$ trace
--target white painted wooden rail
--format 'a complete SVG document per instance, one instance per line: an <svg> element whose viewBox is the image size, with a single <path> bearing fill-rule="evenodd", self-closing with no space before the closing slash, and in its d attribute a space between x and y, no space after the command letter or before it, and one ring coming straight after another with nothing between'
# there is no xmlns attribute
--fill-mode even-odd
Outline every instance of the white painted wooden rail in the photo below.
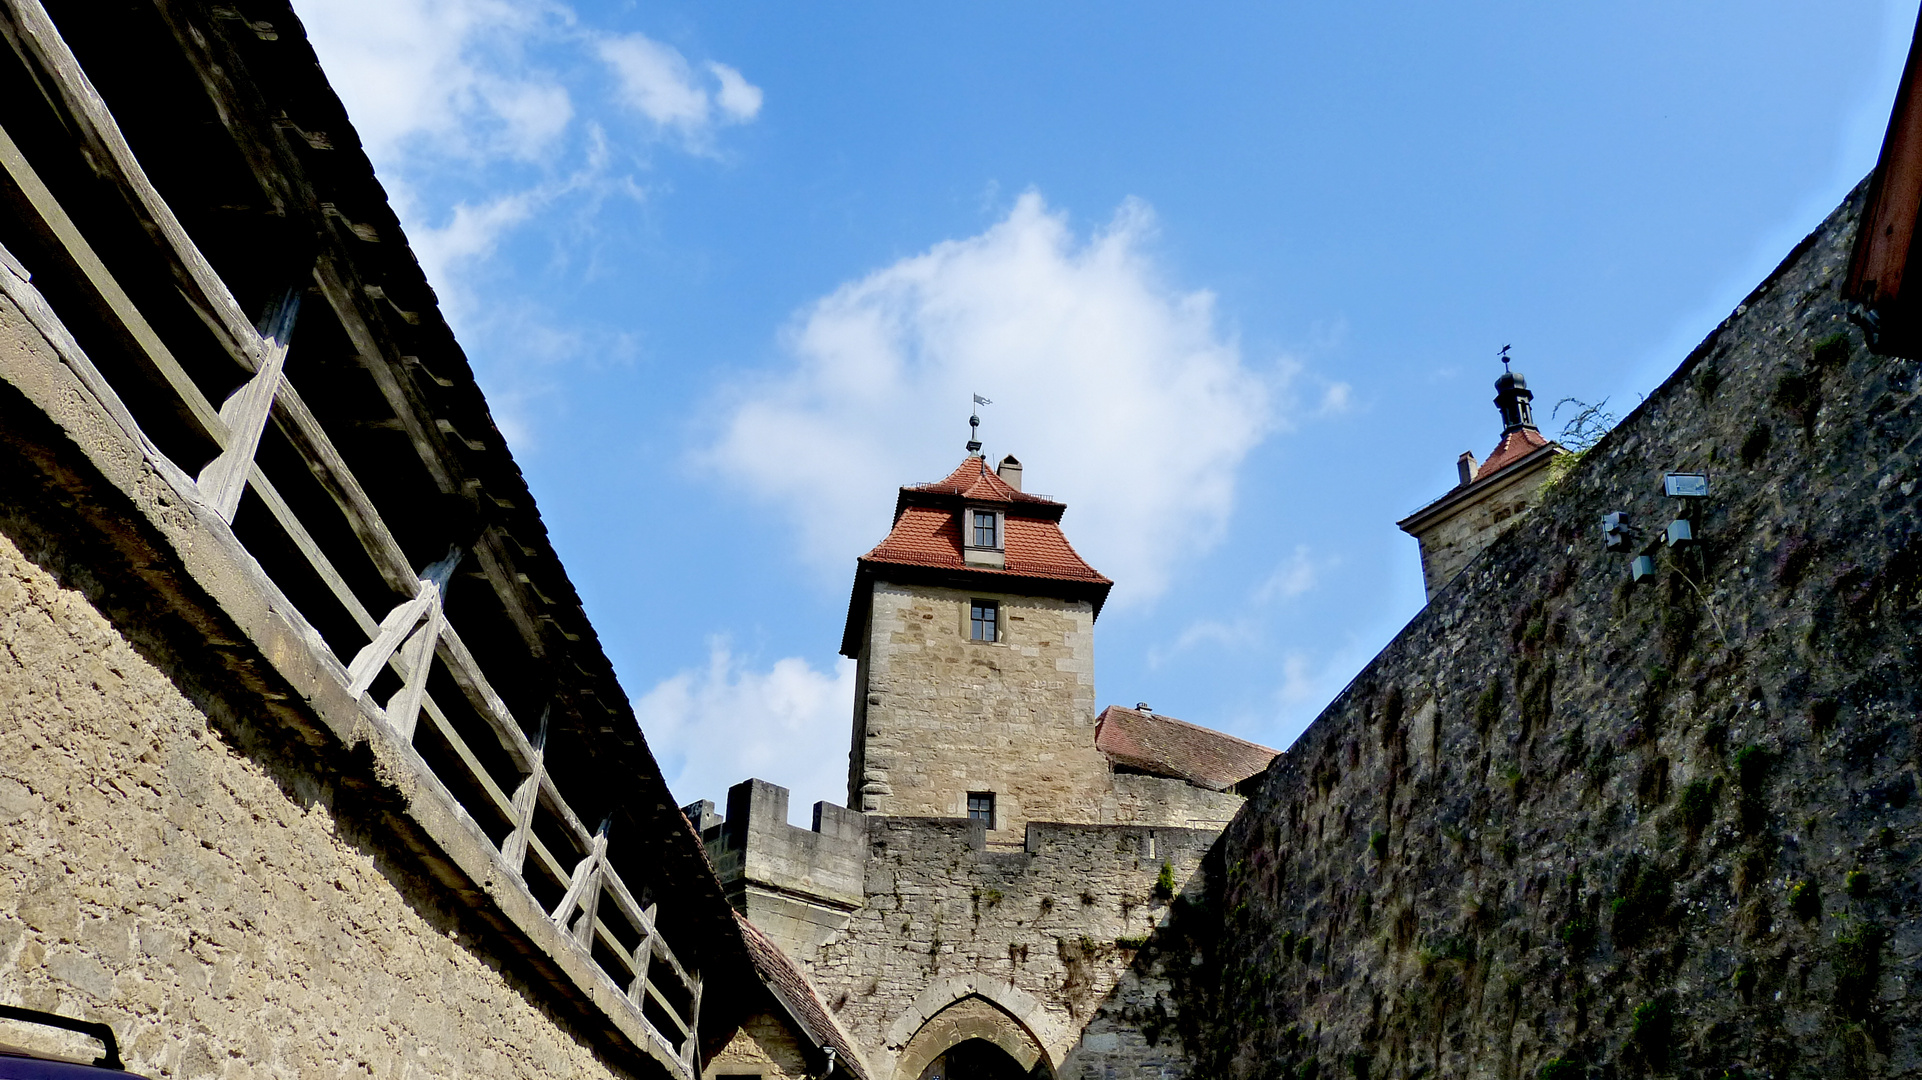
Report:
<svg viewBox="0 0 1922 1080"><path fill-rule="evenodd" d="M220 452L191 480L142 433L115 389L58 323L58 314L0 250L0 289L51 331L63 358L161 471L230 527L250 489L368 641L352 658L339 658L311 627L305 639L339 671L350 694L368 696L385 671L392 671L401 687L372 710L402 741L412 741L423 714L463 774L455 790L476 788L489 806L463 809L510 823L497 854L500 867L529 894L528 862L566 890L549 915L570 945L582 951L687 1080L699 1075L698 1040L702 979L685 968L657 930L657 904L642 905L610 864L608 825L589 831L557 790L545 766L546 714L530 741L444 612L443 602L461 553L417 571L298 390L288 370L302 287L292 288L255 326L145 174L113 118L38 0L0 0L0 32L57 101L94 169L120 185L136 218L156 238L179 291L214 334L245 381L218 409L203 394L8 134L0 115L0 168L21 191L42 232L54 238L103 311L119 324L147 372L175 393L182 413ZM255 459L270 419L297 453L358 541L372 567L397 596L393 608L375 617ZM396 378L336 269L324 260L314 268L314 281L377 380ZM427 689L436 664L497 741L515 775L494 776ZM535 829L541 811L573 851L551 851Z"/></svg>

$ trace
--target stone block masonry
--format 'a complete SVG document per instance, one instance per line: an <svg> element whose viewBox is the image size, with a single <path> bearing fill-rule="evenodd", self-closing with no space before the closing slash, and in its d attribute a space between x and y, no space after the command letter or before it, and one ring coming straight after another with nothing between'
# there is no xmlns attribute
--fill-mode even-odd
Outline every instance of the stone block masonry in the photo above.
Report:
<svg viewBox="0 0 1922 1080"><path fill-rule="evenodd" d="M1028 820L1100 820L1103 796L1111 788L1106 760L1093 746L1094 714L1093 607L1087 602L876 583L867 643L859 660L850 802L866 811L891 815L965 817L969 792L993 792L996 800L995 841L1016 845ZM976 598L1000 603L1001 641L969 640L969 605Z"/></svg>
<svg viewBox="0 0 1922 1080"><path fill-rule="evenodd" d="M1217 987L1194 986L1196 1075L1223 1077L1869 1077L1922 1075L1921 801L1916 798L1922 574L1922 364L1869 351L1837 294L1855 234L1859 189L1530 514L1479 555L1274 764L1221 842ZM1708 472L1711 495L1688 508L1662 495L1663 471ZM1636 552L1604 551L1599 522L1611 510L1633 515ZM1689 513L1696 544L1677 548L1653 542L1677 514ZM1627 560L1647 545L1658 572L1634 583Z"/></svg>
<svg viewBox="0 0 1922 1080"><path fill-rule="evenodd" d="M1083 1031L1106 1004L1119 1012L1118 986L1165 1012L1172 1008L1162 984L1129 977L1138 952L1180 903L1196 903L1200 864L1218 833L1207 830L1029 823L1020 850L990 848L984 828L961 819L872 818L870 822L865 905L852 915L850 928L807 956L797 957L843 1025L862 1045L877 1048L870 1063L877 1076L891 1075L878 1059L914 1058L915 1039L931 1019L961 1001L980 997L1030 1035L1062 1076L1090 1053L1107 1060L1181 1062L1183 1050L1171 1033L1151 1049L1137 1026L1097 1031L1093 1050L1082 1047Z"/></svg>
<svg viewBox="0 0 1922 1080"><path fill-rule="evenodd" d="M111 1022L133 1071L183 1080L277 1076L410 1075L510 1077L627 1075L543 1007L430 879L336 810L341 790L243 750L73 587L24 554L13 535L0 536L0 891L0 999Z"/></svg>

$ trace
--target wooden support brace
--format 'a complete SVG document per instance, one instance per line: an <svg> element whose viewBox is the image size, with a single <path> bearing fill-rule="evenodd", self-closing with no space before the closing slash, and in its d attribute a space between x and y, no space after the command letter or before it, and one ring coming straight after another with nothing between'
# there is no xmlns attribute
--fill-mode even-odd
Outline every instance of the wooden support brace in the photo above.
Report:
<svg viewBox="0 0 1922 1080"><path fill-rule="evenodd" d="M606 823L590 841L588 853L576 866L571 876L569 888L550 916L565 932L577 908L585 906L590 896L597 901L600 890L600 873L605 860L607 846ZM591 920L588 924L591 933Z"/></svg>
<svg viewBox="0 0 1922 1080"><path fill-rule="evenodd" d="M643 1004L648 975L656 940L656 919L658 904L651 904L643 911L642 924L643 937L635 949L632 957L635 974L628 991L629 1000L639 1007Z"/></svg>
<svg viewBox="0 0 1922 1080"><path fill-rule="evenodd" d="M532 823L544 776L544 750L548 732L548 721L552 705L543 712L532 747L531 771L516 790L512 800L513 829L502 846L503 857L515 874L524 878L523 869L531 835Z"/></svg>
<svg viewBox="0 0 1922 1080"><path fill-rule="evenodd" d="M262 323L263 357L259 370L221 405L219 415L229 434L225 449L204 468L197 481L199 490L224 521L232 522L243 494L267 420L283 384L282 374L300 294L291 290Z"/></svg>
<svg viewBox="0 0 1922 1080"><path fill-rule="evenodd" d="M426 618L401 651L405 670L403 686L389 701L385 709L389 722L403 738L411 741L415 728L435 655L435 649L445 624L443 609L437 594L427 610ZM436 587L429 581L423 581L423 589Z"/></svg>
<svg viewBox="0 0 1922 1080"><path fill-rule="evenodd" d="M359 651L349 666L349 692L356 696L366 691L395 652L419 623L428 616L429 609L438 607L438 587L431 581L422 581L418 596L395 607L382 622L378 636Z"/></svg>
<svg viewBox="0 0 1922 1080"><path fill-rule="evenodd" d="M682 1060L691 1074L698 1076L700 1071L699 1054L699 1018L702 996L702 980L696 975L691 978L692 1003L689 1012L687 1035L681 1050Z"/></svg>

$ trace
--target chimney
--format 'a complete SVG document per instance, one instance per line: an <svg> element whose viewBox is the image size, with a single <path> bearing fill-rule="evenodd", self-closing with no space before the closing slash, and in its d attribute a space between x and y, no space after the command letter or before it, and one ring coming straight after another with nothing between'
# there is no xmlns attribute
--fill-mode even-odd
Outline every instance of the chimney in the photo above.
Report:
<svg viewBox="0 0 1922 1080"><path fill-rule="evenodd" d="M1465 487L1475 479L1478 469L1478 464L1472 452L1463 451L1458 459L1458 472L1460 480L1460 486Z"/></svg>
<svg viewBox="0 0 1922 1080"><path fill-rule="evenodd" d="M1020 462L1011 455L1002 458L997 468L997 474L1001 480L1018 491L1022 490L1022 476L1023 468Z"/></svg>

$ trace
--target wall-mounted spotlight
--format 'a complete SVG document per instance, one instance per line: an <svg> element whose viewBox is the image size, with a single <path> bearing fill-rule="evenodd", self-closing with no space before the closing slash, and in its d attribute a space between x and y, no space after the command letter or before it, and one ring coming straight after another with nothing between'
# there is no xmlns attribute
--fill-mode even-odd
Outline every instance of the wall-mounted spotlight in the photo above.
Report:
<svg viewBox="0 0 1922 1080"><path fill-rule="evenodd" d="M1606 551L1626 551L1630 549L1632 527L1629 514L1625 512L1610 512L1603 515L1602 528Z"/></svg>
<svg viewBox="0 0 1922 1080"><path fill-rule="evenodd" d="M1664 494L1669 497L1688 499L1706 498L1709 494L1709 479L1707 473L1688 473L1672 472L1663 474Z"/></svg>

